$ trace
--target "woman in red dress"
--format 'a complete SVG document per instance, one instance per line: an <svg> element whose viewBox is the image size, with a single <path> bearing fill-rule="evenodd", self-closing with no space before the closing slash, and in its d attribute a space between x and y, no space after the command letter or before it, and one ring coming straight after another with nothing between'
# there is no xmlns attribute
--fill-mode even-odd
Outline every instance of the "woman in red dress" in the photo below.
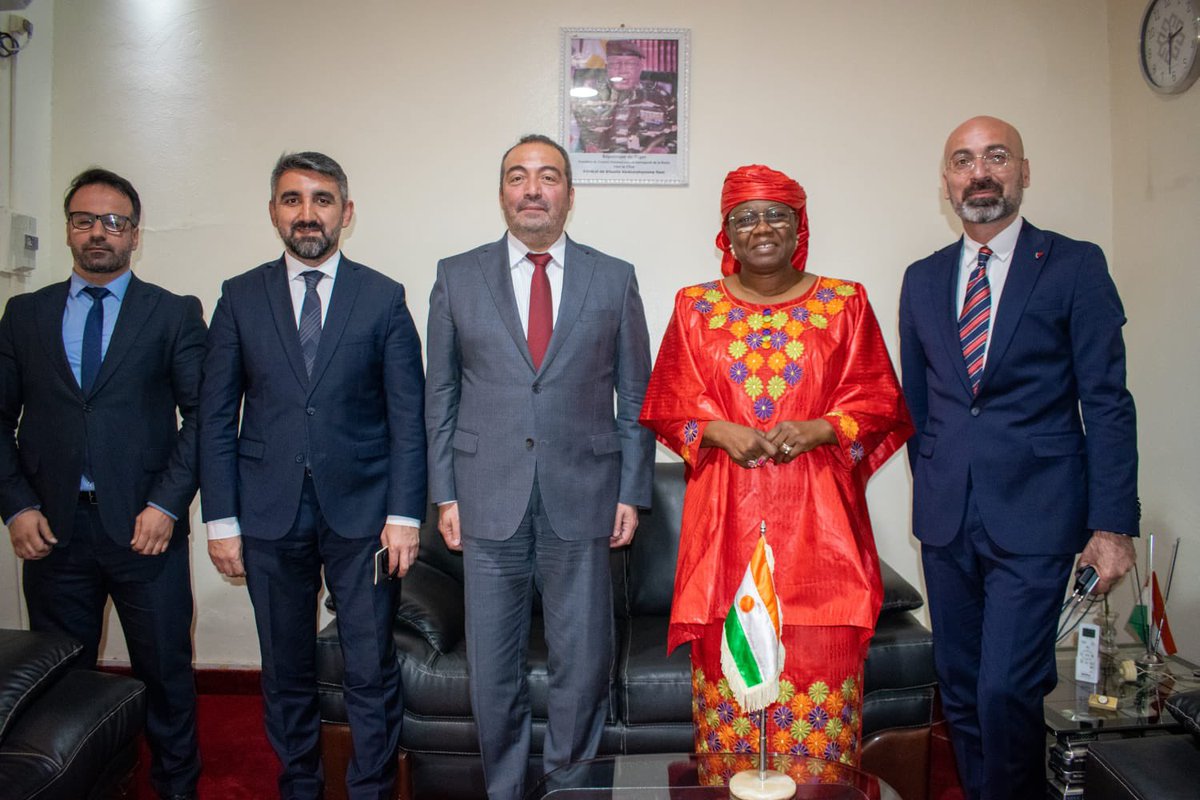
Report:
<svg viewBox="0 0 1200 800"><path fill-rule="evenodd" d="M667 649L692 642L693 708L697 753L749 753L758 751L757 715L747 715L735 700L721 671L721 627L766 520L766 540L775 553L774 584L782 610L785 662L778 701L767 708L768 751L857 764L860 745L863 661L882 601L880 571L865 499L866 480L911 435L912 427L879 327L861 284L807 273L808 229L804 189L784 174L756 164L728 173L721 196L722 229L717 238L725 278L681 289L655 364L640 420L684 459L688 479Z"/></svg>

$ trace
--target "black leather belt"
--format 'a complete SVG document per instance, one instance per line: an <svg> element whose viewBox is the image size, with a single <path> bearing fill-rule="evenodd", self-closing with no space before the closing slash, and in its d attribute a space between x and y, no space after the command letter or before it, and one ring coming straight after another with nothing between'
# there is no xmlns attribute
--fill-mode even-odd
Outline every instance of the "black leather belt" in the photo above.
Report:
<svg viewBox="0 0 1200 800"><path fill-rule="evenodd" d="M80 491L79 496L79 504L96 505L98 504L96 493L93 489L86 491Z"/></svg>

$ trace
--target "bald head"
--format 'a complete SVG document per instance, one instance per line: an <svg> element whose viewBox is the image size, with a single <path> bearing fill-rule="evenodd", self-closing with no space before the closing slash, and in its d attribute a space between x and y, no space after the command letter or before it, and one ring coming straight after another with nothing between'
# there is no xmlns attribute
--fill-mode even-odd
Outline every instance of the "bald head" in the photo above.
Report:
<svg viewBox="0 0 1200 800"><path fill-rule="evenodd" d="M965 121L952 131L946 142L943 159L947 162L952 154L961 150L972 152L985 152L989 149L997 147L1005 148L1020 160L1024 158L1023 142L1017 129L1010 124L998 118L987 116L978 116Z"/></svg>

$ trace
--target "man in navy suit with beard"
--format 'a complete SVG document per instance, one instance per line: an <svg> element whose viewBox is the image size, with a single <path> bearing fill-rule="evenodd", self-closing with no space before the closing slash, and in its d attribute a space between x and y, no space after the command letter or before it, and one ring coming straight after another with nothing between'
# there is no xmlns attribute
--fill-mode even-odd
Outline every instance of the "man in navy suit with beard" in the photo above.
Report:
<svg viewBox="0 0 1200 800"><path fill-rule="evenodd" d="M196 491L196 417L205 328L200 303L140 280L131 272L131 258L140 241L141 199L128 179L96 167L76 176L65 197L67 242L75 262L70 279L11 299L0 324L0 513L9 529L16 555L24 560L24 591L31 629L65 632L85 646L76 666L95 667L107 600L111 597L126 637L133 674L148 685L147 739L151 750L151 783L163 798L192 798L199 774L191 634L193 610L189 562L189 507Z"/></svg>
<svg viewBox="0 0 1200 800"><path fill-rule="evenodd" d="M315 664L317 603L322 576L335 602L345 668L344 695L354 748L347 772L348 797L356 799L393 797L402 704L400 677L392 636L396 582L375 579L374 554L385 548L386 570L403 576L417 556L419 523L427 503L421 347L399 283L343 256L338 248L341 230L351 222L354 207L343 168L325 154L309 152L281 156L271 176L270 216L286 247L283 256L226 281L212 320L201 395L201 484L210 555L219 572L231 577L244 574L254 608L262 658L266 733L283 765L280 795L291 800L317 800L324 790L319 751L319 711Z"/></svg>
<svg viewBox="0 0 1200 800"><path fill-rule="evenodd" d="M979 116L960 125L946 141L942 178L944 193L963 222L964 238L908 267L899 304L903 386L918 434L908 442L914 485L913 530L920 541L934 637L935 667L962 783L969 798L1031 798L1045 795L1044 697L1057 683L1054 648L1059 609L1075 563L1096 568L1098 595L1108 591L1132 567L1138 526L1136 425L1133 401L1125 385L1124 311L1099 247L1034 227L1018 214L1031 173L1019 132L1005 121Z"/></svg>

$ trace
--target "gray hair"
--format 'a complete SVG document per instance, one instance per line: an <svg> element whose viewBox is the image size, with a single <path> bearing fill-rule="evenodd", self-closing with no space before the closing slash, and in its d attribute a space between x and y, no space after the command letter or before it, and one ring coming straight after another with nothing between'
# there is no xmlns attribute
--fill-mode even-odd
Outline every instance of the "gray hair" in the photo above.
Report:
<svg viewBox="0 0 1200 800"><path fill-rule="evenodd" d="M271 174L271 195L274 199L279 179L286 171L301 170L315 172L335 180L338 186L343 204L349 200L348 179L342 167L332 158L322 153L311 151L295 153L285 153L280 156Z"/></svg>

